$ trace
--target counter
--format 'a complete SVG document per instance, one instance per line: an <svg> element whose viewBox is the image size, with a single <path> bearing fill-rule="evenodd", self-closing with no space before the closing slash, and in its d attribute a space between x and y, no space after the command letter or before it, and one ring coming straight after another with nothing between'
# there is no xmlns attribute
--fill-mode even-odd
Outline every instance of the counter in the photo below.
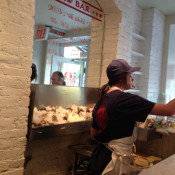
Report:
<svg viewBox="0 0 175 175"><path fill-rule="evenodd" d="M175 154L173 154L173 155L169 157L158 163L150 168L142 170L142 172L138 175L157 175L155 174L160 175L175 175Z"/></svg>

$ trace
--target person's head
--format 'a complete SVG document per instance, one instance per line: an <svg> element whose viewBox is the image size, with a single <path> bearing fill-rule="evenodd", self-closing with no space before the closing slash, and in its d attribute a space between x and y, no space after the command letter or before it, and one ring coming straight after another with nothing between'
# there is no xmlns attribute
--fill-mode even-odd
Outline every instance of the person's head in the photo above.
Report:
<svg viewBox="0 0 175 175"><path fill-rule="evenodd" d="M64 76L61 72L57 71L55 73L54 71L51 78L52 84L53 85L66 85L64 80Z"/></svg>
<svg viewBox="0 0 175 175"><path fill-rule="evenodd" d="M117 85L118 86L124 90L130 89L133 88L133 79L131 75L133 72L141 70L140 69L140 67L133 67L127 63L128 62L123 59L114 59L116 60L112 60L110 64L108 66L106 70L107 76L109 80L108 85L111 86Z"/></svg>
<svg viewBox="0 0 175 175"><path fill-rule="evenodd" d="M31 68L32 68L31 81L38 79L37 78L37 69L35 64L33 62Z"/></svg>

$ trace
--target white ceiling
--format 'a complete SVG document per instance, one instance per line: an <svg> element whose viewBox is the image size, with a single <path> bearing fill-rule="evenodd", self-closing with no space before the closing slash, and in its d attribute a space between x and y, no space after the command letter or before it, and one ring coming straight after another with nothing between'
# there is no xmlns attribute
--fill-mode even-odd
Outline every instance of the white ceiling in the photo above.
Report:
<svg viewBox="0 0 175 175"><path fill-rule="evenodd" d="M62 3L61 2L63 1L49 0L35 0L35 22L36 28L41 25L54 27L54 28L62 31L65 32L65 36L62 38L59 37L49 33L49 39L56 39L61 43L69 43L80 42L85 45L86 43L87 45L86 41L89 41L90 25L91 21L91 17L78 11L77 10L72 8L74 6L73 5L69 7ZM99 5L95 2L97 1L93 1L92 5L99 8Z"/></svg>
<svg viewBox="0 0 175 175"><path fill-rule="evenodd" d="M175 0L136 0L137 4L144 9L144 8L148 8L155 7L160 10L166 15L175 14Z"/></svg>
<svg viewBox="0 0 175 175"><path fill-rule="evenodd" d="M35 24L38 25L43 25L52 26L64 30L62 31L67 31L72 30L73 27L79 28L84 29L82 28L87 28L90 22L91 22L91 18L59 2L54 0L35 0ZM78 19L84 19L85 22L83 23L79 22L75 20L75 16L77 20ZM69 15L73 15L73 19L70 18Z"/></svg>

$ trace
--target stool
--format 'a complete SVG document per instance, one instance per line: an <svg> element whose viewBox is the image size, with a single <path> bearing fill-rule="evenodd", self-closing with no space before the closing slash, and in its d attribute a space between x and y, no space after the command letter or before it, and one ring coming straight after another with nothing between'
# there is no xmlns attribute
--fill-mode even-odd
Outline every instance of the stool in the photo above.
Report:
<svg viewBox="0 0 175 175"><path fill-rule="evenodd" d="M82 155L87 157L91 157L93 151L95 147L95 145L90 145L78 144L76 145L70 145L69 148L72 152L73 150L73 152L75 156L74 164L73 166L72 175L77 175L77 167L79 160L79 155Z"/></svg>

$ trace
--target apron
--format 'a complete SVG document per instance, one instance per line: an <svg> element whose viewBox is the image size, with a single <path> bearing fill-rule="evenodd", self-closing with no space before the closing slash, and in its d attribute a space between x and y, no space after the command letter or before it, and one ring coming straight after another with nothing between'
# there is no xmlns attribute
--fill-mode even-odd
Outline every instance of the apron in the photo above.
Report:
<svg viewBox="0 0 175 175"><path fill-rule="evenodd" d="M108 144L104 144L112 151L111 160L106 167L102 173L102 175L118 175L119 171L119 158L120 156L132 154L133 146L134 143L136 139L137 135L137 128L135 127L133 131L133 132L132 136L123 138L110 141Z"/></svg>

